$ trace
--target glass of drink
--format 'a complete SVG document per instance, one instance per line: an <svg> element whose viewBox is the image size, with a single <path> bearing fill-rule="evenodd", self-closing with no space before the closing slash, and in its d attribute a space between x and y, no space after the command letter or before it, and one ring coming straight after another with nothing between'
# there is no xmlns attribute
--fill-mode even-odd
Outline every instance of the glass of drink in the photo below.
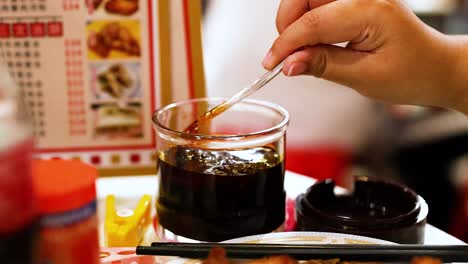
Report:
<svg viewBox="0 0 468 264"><path fill-rule="evenodd" d="M159 188L156 205L158 220L158 234L163 240L182 241L208 241L215 242L243 236L270 232L280 229L285 218L284 163L285 134L289 119L286 109L272 103L254 100L245 100L235 105L227 111L206 123L196 135L183 132L196 118L224 100L219 98L203 98L184 101L169 105L155 112L153 119L156 131L158 160Z"/></svg>

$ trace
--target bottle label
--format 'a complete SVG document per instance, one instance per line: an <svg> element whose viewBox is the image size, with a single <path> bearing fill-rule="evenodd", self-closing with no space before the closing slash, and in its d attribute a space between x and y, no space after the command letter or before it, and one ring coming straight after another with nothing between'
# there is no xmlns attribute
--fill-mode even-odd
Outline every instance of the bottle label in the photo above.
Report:
<svg viewBox="0 0 468 264"><path fill-rule="evenodd" d="M65 212L53 214L49 214L41 217L40 224L41 222L41 227L48 228L54 228L63 227L75 224L85 220L86 219L91 217L91 216L96 214L96 201L92 201L83 207Z"/></svg>

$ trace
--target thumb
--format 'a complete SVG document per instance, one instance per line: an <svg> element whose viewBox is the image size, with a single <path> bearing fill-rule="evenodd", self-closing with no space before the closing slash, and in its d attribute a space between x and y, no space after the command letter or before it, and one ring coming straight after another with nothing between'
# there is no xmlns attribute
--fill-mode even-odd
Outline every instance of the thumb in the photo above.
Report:
<svg viewBox="0 0 468 264"><path fill-rule="evenodd" d="M311 75L344 84L351 85L355 84L366 70L369 70L368 65L368 58L370 54L368 53L332 45L316 45L297 51L286 58L283 67L283 73L288 76L307 75Z"/></svg>

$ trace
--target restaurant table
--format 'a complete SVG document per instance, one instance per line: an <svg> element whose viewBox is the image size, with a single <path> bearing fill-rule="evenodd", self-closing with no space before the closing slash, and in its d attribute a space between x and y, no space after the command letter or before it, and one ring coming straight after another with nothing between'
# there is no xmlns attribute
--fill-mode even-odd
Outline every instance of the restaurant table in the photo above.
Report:
<svg viewBox="0 0 468 264"><path fill-rule="evenodd" d="M157 191L158 180L156 175L148 175L144 176L131 176L109 177L99 178L97 181L98 209L98 213L100 221L101 233L102 231L102 224L104 220L104 206L106 195L114 194L119 202L119 207L134 208L140 198L145 194L153 195L153 202ZM293 198L305 191L310 186L316 181L313 178L287 171L285 178L285 189L289 198ZM465 244L464 242L433 226L428 224L425 231L425 244L448 245ZM145 238L149 243L157 238L151 232ZM429 205L429 214L430 212L430 203Z"/></svg>

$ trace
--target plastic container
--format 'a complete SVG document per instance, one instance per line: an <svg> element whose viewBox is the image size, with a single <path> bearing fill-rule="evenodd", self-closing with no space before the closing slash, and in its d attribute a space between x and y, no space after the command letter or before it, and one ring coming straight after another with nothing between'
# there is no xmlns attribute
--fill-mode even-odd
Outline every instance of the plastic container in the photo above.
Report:
<svg viewBox="0 0 468 264"><path fill-rule="evenodd" d="M0 55L0 220L0 257L1 263L34 263L38 228L38 216L34 197L31 170L31 165L33 150L33 140L31 130L24 106L20 102L20 96L18 96L18 90Z"/></svg>
<svg viewBox="0 0 468 264"><path fill-rule="evenodd" d="M152 197L149 195L143 195L134 209L124 208L116 209L116 199L115 195L108 195L106 198L106 212L104 226L104 237L106 246L111 247L135 247L139 245L143 239L146 231L151 222L151 201Z"/></svg>
<svg viewBox="0 0 468 264"><path fill-rule="evenodd" d="M310 187L305 194L298 196L296 200L297 230L302 231L315 231L334 232L366 236L404 244L422 244L424 240L424 230L428 213L428 207L423 198L407 187L396 183L365 177L357 177L353 192L342 194L336 194L334 190L335 184L330 180L320 182Z"/></svg>
<svg viewBox="0 0 468 264"><path fill-rule="evenodd" d="M34 181L40 213L40 263L76 264L80 263L95 264L99 263L98 221L96 211L96 198L95 181L98 174L96 169L78 161L69 161L59 160L41 161L37 160L33 164Z"/></svg>

